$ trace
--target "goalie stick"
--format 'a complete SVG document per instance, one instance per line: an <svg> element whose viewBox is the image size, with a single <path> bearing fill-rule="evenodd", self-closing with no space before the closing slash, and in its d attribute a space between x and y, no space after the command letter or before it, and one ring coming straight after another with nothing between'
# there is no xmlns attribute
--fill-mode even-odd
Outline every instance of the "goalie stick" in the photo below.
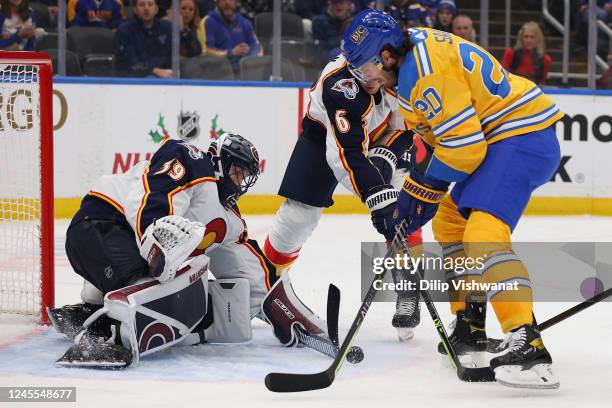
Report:
<svg viewBox="0 0 612 408"><path fill-rule="evenodd" d="M305 346L321 353L333 359L336 358L338 350L338 324L340 301L340 291L335 285L330 284L328 289L327 306L327 314L328 338L311 334L306 331L300 326L295 326L294 330L299 343Z"/></svg>
<svg viewBox="0 0 612 408"><path fill-rule="evenodd" d="M265 378L265 385L271 392L297 392L314 390L328 387L332 384L344 361L346 355L349 351L353 341L377 293L375 286L376 282L383 279L388 271L385 267L381 273L376 275L367 292L347 335L330 367L320 373L306 374L282 373L269 373ZM464 381L493 381L492 372L489 367L481 368L471 368L463 367L449 341L440 319L432 303L428 293L422 291L425 295L426 303L434 321L437 330L453 363L457 369L457 376ZM384 258L389 258L398 249L405 247L405 231L406 223L404 220L399 226Z"/></svg>

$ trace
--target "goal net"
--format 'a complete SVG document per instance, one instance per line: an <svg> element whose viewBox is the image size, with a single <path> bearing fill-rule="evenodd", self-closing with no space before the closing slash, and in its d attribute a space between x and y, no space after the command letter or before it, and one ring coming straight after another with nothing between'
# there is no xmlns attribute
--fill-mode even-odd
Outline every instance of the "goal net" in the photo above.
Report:
<svg viewBox="0 0 612 408"><path fill-rule="evenodd" d="M53 196L52 133L51 64L46 54L21 52L0 52L0 313L14 313L40 316L41 322L46 323L45 307L53 307Z"/></svg>

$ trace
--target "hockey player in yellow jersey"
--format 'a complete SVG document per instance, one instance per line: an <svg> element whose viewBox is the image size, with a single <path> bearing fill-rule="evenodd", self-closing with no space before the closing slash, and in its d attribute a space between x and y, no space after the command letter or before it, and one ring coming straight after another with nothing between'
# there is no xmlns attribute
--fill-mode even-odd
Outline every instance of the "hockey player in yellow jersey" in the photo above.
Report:
<svg viewBox="0 0 612 408"><path fill-rule="evenodd" d="M508 386L532 388L557 388L560 384L551 371L552 359L542 340L532 312L532 294L528 271L512 249L510 237L520 218L533 191L551 178L560 162L560 149L552 125L563 116L555 104L534 83L506 71L496 59L479 46L448 33L425 28L410 29L401 47L379 46L381 37L401 35L395 21L381 12L373 10L360 13L347 29L342 42L342 49L353 75L365 82L394 80L397 84L399 108L408 126L419 135L411 155L411 169L397 200L398 221L407 220L410 232L432 220L434 236L442 246L444 257L483 259L483 268L461 274L447 270L447 280L461 280L516 283L517 290L490 292L451 292L451 311L458 316L451 341L459 353L485 351L487 342L484 324L487 298L491 303L506 337L504 342L508 347L504 354L490 360L498 382ZM448 194L450 183L456 183Z"/></svg>

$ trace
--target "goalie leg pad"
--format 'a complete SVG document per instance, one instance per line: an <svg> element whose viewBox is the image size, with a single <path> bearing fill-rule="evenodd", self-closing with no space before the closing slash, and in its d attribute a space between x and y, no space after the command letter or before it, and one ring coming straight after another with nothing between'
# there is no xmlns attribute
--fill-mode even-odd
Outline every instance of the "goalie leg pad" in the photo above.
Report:
<svg viewBox="0 0 612 408"><path fill-rule="evenodd" d="M249 341L252 337L252 333L249 301L250 293L248 279L239 278L237 279L220 279L209 282L210 295L212 300L212 306L213 321L212 325L205 330L205 338L207 342L214 343L233 343Z"/></svg>
<svg viewBox="0 0 612 408"><path fill-rule="evenodd" d="M262 313L273 327L274 333L278 340L284 345L288 347L297 345L298 341L294 331L294 326L299 325L303 330L310 334L319 336L328 337L327 328L326 323L306 306L296 295L290 282L288 274L284 273L281 277L271 289L262 302Z"/></svg>
<svg viewBox="0 0 612 408"><path fill-rule="evenodd" d="M108 293L105 297L104 308L107 316L120 322L120 331L121 343L133 353L133 363L137 363L141 357L166 348L181 341L205 316L207 309L208 282L207 277L208 257L201 255L184 264L176 273L176 277L162 284L152 279ZM83 326L90 324L89 319Z"/></svg>

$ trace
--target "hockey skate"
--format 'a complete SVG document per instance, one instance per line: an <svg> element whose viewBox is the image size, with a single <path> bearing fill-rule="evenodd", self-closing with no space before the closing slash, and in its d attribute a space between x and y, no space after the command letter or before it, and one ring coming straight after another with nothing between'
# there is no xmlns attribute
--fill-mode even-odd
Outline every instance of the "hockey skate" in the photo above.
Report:
<svg viewBox="0 0 612 408"><path fill-rule="evenodd" d="M494 371L496 381L505 386L517 388L548 389L554 389L559 387L559 381L552 372L552 358L543 343L537 325L535 324L521 326L509 333L504 341L508 346L506 353L491 360L490 365Z"/></svg>
<svg viewBox="0 0 612 408"><path fill-rule="evenodd" d="M58 308L51 309L47 308L47 313L53 326L58 333L63 334L70 340L74 340L76 336L83 328L83 324L91 315L102 307L101 305L95 305L87 303L79 303L81 304L68 305ZM90 332L100 336L109 335L109 324L108 319L103 318L96 320L90 328Z"/></svg>
<svg viewBox="0 0 612 408"><path fill-rule="evenodd" d="M109 338L98 336L90 332L89 328L81 331L75 338L75 344L68 349L61 358L56 361L56 365L72 367L84 367L114 369L128 367L132 362L133 357L130 350L115 342L115 338L121 338L118 334L118 325L113 325L111 330L112 334Z"/></svg>
<svg viewBox="0 0 612 408"><path fill-rule="evenodd" d="M410 290L396 291L397 295L396 306L396 311L392 319L392 326L397 328L398 339L401 343L407 341L414 337L414 331L420 321L420 305L419 300L420 298L418 289L414 290ZM398 283L403 280L415 282L418 286L418 279L408 271L394 269L392 272L394 282Z"/></svg>
<svg viewBox="0 0 612 408"><path fill-rule="evenodd" d="M487 302L484 293L475 292L468 295L466 302L467 307L465 311L459 311L454 322L450 324L453 331L449 338L451 345L465 366L470 366L475 367L487 365L485 353L488 351L488 340L485 328ZM441 341L438 345L438 352L446 357L447 353Z"/></svg>

